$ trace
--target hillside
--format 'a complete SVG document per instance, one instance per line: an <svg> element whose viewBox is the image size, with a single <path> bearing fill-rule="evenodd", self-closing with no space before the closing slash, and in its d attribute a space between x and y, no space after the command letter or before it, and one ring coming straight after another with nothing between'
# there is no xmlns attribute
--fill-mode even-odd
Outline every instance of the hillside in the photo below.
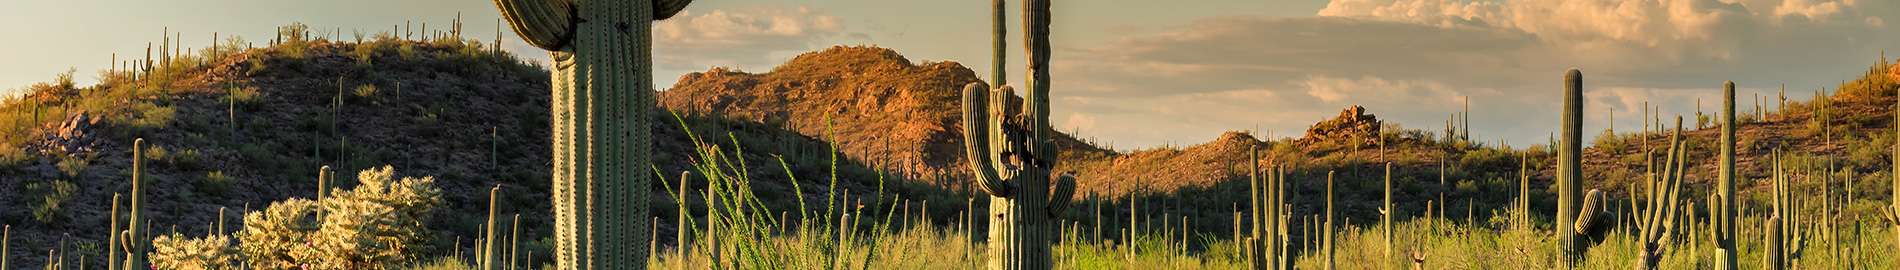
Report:
<svg viewBox="0 0 1900 270"><path fill-rule="evenodd" d="M1143 204L1203 218L1225 218L1234 202L1245 201L1246 148L1258 147L1262 154L1260 165L1291 165L1290 181L1298 194L1322 194L1329 171L1342 180L1340 195L1346 209L1368 210L1377 199L1383 163L1394 163L1399 201L1455 203L1450 215L1472 214L1484 219L1516 197L1516 193L1484 192L1518 189L1520 160L1527 166L1533 207L1543 212L1554 211L1553 160L1547 145L1505 146L1459 139L1434 131L1397 128L1399 123L1384 123L1357 107L1342 111L1340 117L1314 124L1304 138L1263 141L1247 132L1229 132L1208 143L1117 152L1062 137L1066 147L1058 169L1076 171L1082 188L1078 196L1119 197L1113 201L1124 215L1130 189L1147 199L1161 199L1164 205ZM973 72L954 62L912 63L887 48L835 47L802 55L766 73L749 73L720 68L686 75L663 96L663 105L685 111L749 119L838 143L854 160L885 160L917 175L945 172L952 177L925 181L956 189L965 169L959 144L961 127L955 118L959 85L976 81ZM1740 108L1738 163L1744 176L1744 193L1764 187L1752 183L1767 177L1766 155L1775 148L1800 156L1786 159L1824 167L1828 162L1855 174L1852 181L1832 180L1835 186L1853 183L1857 200L1886 193L1887 146L1894 142L1891 130L1896 70L1884 63L1830 91L1826 103L1832 118L1813 120L1815 101L1790 101L1784 110L1756 113L1752 107ZM1663 147L1669 138L1660 132L1592 134L1594 146L1585 150L1586 186L1611 192L1613 200L1628 201L1631 185L1646 169L1642 152ZM1690 196L1703 196L1713 176L1719 131L1709 110L1699 129L1694 115L1687 116L1685 131L1690 151ZM1315 213L1317 201L1295 200L1299 215ZM1425 213L1423 203L1400 205L1404 213ZM1374 212L1348 210L1346 215L1372 219ZM1218 231L1227 226L1201 222L1196 228ZM1821 185L1798 175L1796 184L1814 188ZM830 116L836 136L826 136L826 116ZM1871 207L1852 211L1870 213Z"/></svg>
<svg viewBox="0 0 1900 270"><path fill-rule="evenodd" d="M0 198L0 224L12 225L14 265L33 265L44 261L45 251L67 234L94 256L104 244L113 194L130 192L132 139L146 140L146 216L159 232L202 234L215 227L222 207L229 231L241 230L242 210L260 210L275 200L315 196L317 168L329 166L342 175L338 188L349 188L357 171L391 164L399 176L433 176L449 205L427 225L438 230L432 248L444 255L460 241L473 239L487 218L487 188L501 186L503 216L520 213L525 245L546 262L550 231L549 188L548 73L537 64L545 59L521 59L474 42L453 39L407 40L385 37L357 42L292 37L269 47L247 48L240 42L172 58L148 71L104 71L101 85L78 86L65 79L26 88L27 96L0 102ZM831 182L830 148L821 140L743 120L711 116L674 117L662 110L654 120L656 166L665 181L655 183L651 200L663 243L671 241L678 211L668 187L678 187L680 171L693 170L699 152L682 124L731 157L740 152L744 163L771 169L746 170L761 197L774 200L773 209L794 209L791 177L804 182L804 198L822 201ZM847 159L835 165L839 188L851 190L852 199L867 197L882 188L880 172ZM892 184L889 191L905 198L962 201L926 186ZM945 217L962 210L961 204L932 210ZM687 206L703 210L703 200L696 192ZM696 191L706 186L702 177L687 185Z"/></svg>

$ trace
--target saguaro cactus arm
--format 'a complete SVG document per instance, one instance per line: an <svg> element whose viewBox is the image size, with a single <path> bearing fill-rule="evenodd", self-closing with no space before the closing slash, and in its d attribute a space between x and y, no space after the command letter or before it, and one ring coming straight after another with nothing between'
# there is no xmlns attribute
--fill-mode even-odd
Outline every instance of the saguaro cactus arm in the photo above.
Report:
<svg viewBox="0 0 1900 270"><path fill-rule="evenodd" d="M693 1L691 0L653 0L653 16L652 20L665 20L670 18L682 11Z"/></svg>
<svg viewBox="0 0 1900 270"><path fill-rule="evenodd" d="M997 161L992 158L997 147L991 142L992 135L996 135L996 126L990 119L990 112L987 108L992 102L989 95L992 91L980 83L971 83L966 86L963 93L962 108L964 128L966 154L977 178L977 186L992 196L1003 197L1009 196L1011 191L1004 182L997 168ZM1003 89L1009 89L1006 85ZM1004 97L997 99L1008 99Z"/></svg>
<svg viewBox="0 0 1900 270"><path fill-rule="evenodd" d="M571 0L494 0L495 4L512 29L525 41L531 45L543 49L553 51L559 51L571 41L576 27L575 18L575 9Z"/></svg>
<svg viewBox="0 0 1900 270"><path fill-rule="evenodd" d="M1048 209L1048 214L1050 218L1058 218L1071 206L1072 198L1077 187L1076 181L1071 172L1060 175L1054 184L1052 185L1046 206Z"/></svg>

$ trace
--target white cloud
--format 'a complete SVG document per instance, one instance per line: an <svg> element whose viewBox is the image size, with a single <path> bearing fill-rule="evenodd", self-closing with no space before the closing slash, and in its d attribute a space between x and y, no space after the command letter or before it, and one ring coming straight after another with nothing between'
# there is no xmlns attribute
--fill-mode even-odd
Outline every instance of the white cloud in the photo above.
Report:
<svg viewBox="0 0 1900 270"><path fill-rule="evenodd" d="M822 38L839 35L844 27L842 20L831 14L802 7L788 9L769 5L758 5L727 10L717 10L701 13L685 11L671 19L657 22L654 27L655 62L662 69L685 70L702 70L712 66L724 66L746 68L766 68L783 62L778 57L788 53L804 52L819 47Z"/></svg>
<svg viewBox="0 0 1900 270"><path fill-rule="evenodd" d="M1721 82L1734 79L1742 89L1738 102L1747 103L1754 93L1772 93L1780 82L1805 92L1862 73L1880 49L1896 45L1882 19L1900 15L1900 6L1893 1L1857 0L1516 0L1499 2L1454 0L1335 0L1313 17L1226 16L1204 19L1180 26L1158 28L1157 34L1127 37L1101 46L1079 48L1057 56L1055 66L1057 109L1092 115L1128 125L1098 125L1097 136L1133 139L1145 145L1184 138L1211 138L1223 130L1247 129L1258 123L1282 136L1295 136L1307 125L1349 105L1363 105L1384 119L1435 129L1470 96L1472 127L1492 139L1541 142L1557 125L1561 73L1576 67L1586 72L1588 129L1601 129L1608 122L1603 115L1614 113L1620 131L1641 128L1642 102L1663 107L1663 114L1694 115L1695 98L1704 98L1704 111L1713 111Z"/></svg>

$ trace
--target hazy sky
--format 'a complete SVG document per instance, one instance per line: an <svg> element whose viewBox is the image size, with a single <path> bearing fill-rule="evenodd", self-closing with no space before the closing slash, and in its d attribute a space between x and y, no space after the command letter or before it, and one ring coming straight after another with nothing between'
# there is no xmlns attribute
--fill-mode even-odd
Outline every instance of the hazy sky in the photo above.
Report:
<svg viewBox="0 0 1900 270"><path fill-rule="evenodd" d="M1410 128L1439 129L1469 95L1473 134L1485 140L1509 139L1519 146L1542 142L1558 125L1562 72L1579 67L1586 75L1588 129L1600 131L1614 114L1619 130L1639 130L1644 100L1670 114L1694 115L1697 97L1713 113L1722 80L1735 80L1743 90L1739 103L1746 104L1753 93L1773 93L1785 82L1792 98L1807 99L1811 92L1864 72L1885 48L1900 51L1887 20L1900 19L1900 4L1890 0L1202 0L1162 1L1089 0L1055 2L1052 123L1125 149L1206 142L1226 130L1267 129L1275 137L1300 135L1306 126L1353 104ZM117 52L120 60L143 56L146 43L160 41L163 26L183 34L183 46L196 49L210 43L212 32L241 35L254 43L265 44L276 27L297 20L316 28L341 28L347 40L353 30L381 31L410 20L443 30L460 10L466 36L488 41L495 37L497 15L490 1L348 0L311 1L199 0L164 1L72 0L64 1L13 1L0 10L1 35L10 40L0 44L0 88L15 88L47 80L69 68L78 68L80 83L89 85ZM719 66L763 72L797 54L834 45L873 45L896 49L914 61L957 61L988 78L988 1L880 0L698 1L676 18L655 24L656 81L664 89L683 74ZM504 29L505 48L540 62L546 54L519 42ZM1012 27L1012 72L1021 74L1020 28ZM1019 1L1011 1L1011 19L1019 18Z"/></svg>

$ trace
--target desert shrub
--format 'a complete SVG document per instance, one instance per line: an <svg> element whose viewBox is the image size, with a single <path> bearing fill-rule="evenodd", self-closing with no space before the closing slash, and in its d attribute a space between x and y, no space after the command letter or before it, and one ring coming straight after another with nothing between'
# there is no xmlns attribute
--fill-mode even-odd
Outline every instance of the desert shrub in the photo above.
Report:
<svg viewBox="0 0 1900 270"><path fill-rule="evenodd" d="M220 234L197 238L188 238L181 234L175 233L168 236L159 236L152 241L154 249L151 254L151 259L154 269L233 269L236 262L240 261L241 256L237 249L230 245L230 237Z"/></svg>
<svg viewBox="0 0 1900 270"><path fill-rule="evenodd" d="M166 161L176 167L186 169L196 169L201 163L202 154L196 149L187 149L172 154L172 156Z"/></svg>
<svg viewBox="0 0 1900 270"><path fill-rule="evenodd" d="M426 227L434 212L445 205L440 190L435 187L433 177L393 179L393 169L387 166L377 169L365 170L358 174L359 185L350 190L337 190L333 196L320 203L302 199L293 199L273 204L263 212L246 215L246 230L239 233L242 249L247 256L248 264L257 269L294 269L305 266L322 269L387 269L408 264L430 251L427 241L436 235ZM312 216L321 208L323 217Z"/></svg>
<svg viewBox="0 0 1900 270"><path fill-rule="evenodd" d="M68 155L61 158L56 165L60 171L65 173L69 177L77 178L89 165L89 160L85 157L77 155Z"/></svg>
<svg viewBox="0 0 1900 270"><path fill-rule="evenodd" d="M26 164L32 156L25 152L23 148L10 145L0 145L0 170L9 170L18 168Z"/></svg>
<svg viewBox="0 0 1900 270"><path fill-rule="evenodd" d="M1592 143L1594 147L1601 149L1609 153L1616 154L1621 154L1626 150L1625 141L1627 138L1616 133L1611 130L1605 130L1595 137Z"/></svg>
<svg viewBox="0 0 1900 270"><path fill-rule="evenodd" d="M364 85L360 85L354 89L353 93L359 98L370 99L374 98L378 92L377 86L370 84L366 84Z"/></svg>
<svg viewBox="0 0 1900 270"><path fill-rule="evenodd" d="M117 123L116 134L120 139L129 141L133 138L146 136L152 131L169 126L175 120L176 112L174 107L157 105L149 102L140 102L131 106L129 113L117 115L111 117L113 123Z"/></svg>
<svg viewBox="0 0 1900 270"><path fill-rule="evenodd" d="M40 200L31 202L35 221L50 223L63 220L66 216L66 207L71 201L77 190L77 186L61 179L48 182L34 183L26 185L30 196L40 198Z"/></svg>
<svg viewBox="0 0 1900 270"><path fill-rule="evenodd" d="M233 184L232 177L223 173L221 170L208 173L197 182L198 188L201 190L211 194L221 196L229 194L232 189Z"/></svg>
<svg viewBox="0 0 1900 270"><path fill-rule="evenodd" d="M148 148L143 151L146 160L159 161L167 161L170 156L169 151L159 145L153 144Z"/></svg>

